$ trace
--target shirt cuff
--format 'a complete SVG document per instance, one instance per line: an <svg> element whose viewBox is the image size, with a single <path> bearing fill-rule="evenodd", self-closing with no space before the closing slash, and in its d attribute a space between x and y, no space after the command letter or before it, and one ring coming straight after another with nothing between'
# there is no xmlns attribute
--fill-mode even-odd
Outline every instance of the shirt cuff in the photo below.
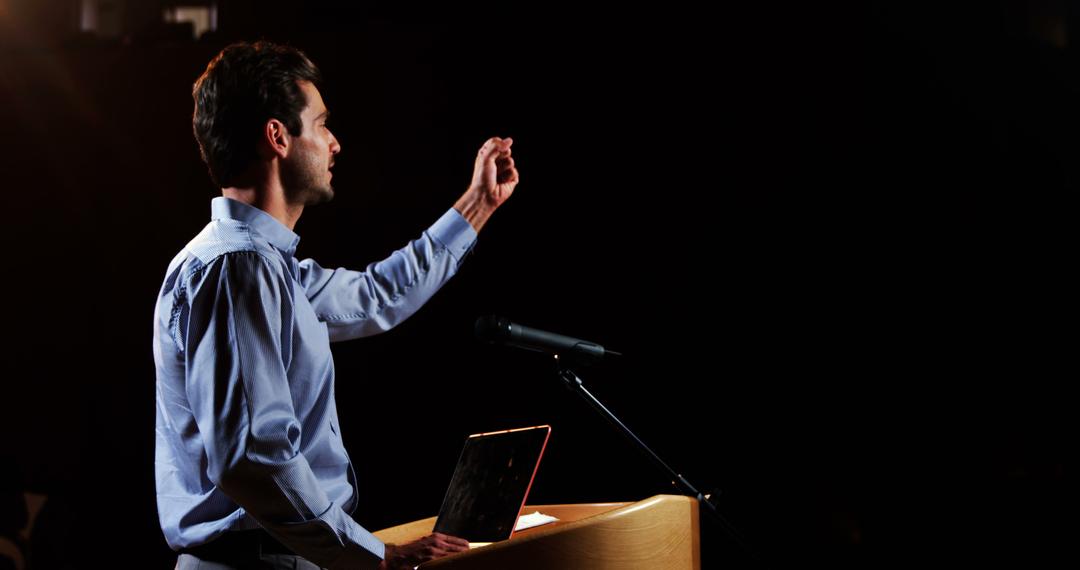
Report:
<svg viewBox="0 0 1080 570"><path fill-rule="evenodd" d="M384 543L357 523L332 502L327 510L314 519L298 523L267 524L262 526L287 546L311 561L331 570L359 569L376 568L385 556L385 547Z"/></svg>
<svg viewBox="0 0 1080 570"><path fill-rule="evenodd" d="M357 524L342 511L338 509L337 511L343 519L339 528L343 528L345 532L344 550L340 556L327 566L328 570L360 570L369 568L376 569L381 561L385 556L385 547L384 543L364 528Z"/></svg>
<svg viewBox="0 0 1080 570"><path fill-rule="evenodd" d="M473 227L456 209L451 208L426 231L430 237L437 241L447 248L451 254L459 263L471 250L476 243L477 233Z"/></svg>

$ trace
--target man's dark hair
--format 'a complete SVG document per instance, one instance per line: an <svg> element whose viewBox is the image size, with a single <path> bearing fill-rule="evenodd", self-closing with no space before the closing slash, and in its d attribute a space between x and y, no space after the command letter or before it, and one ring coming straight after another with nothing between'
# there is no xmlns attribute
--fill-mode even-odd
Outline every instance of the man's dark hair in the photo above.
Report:
<svg viewBox="0 0 1080 570"><path fill-rule="evenodd" d="M320 72L304 53L292 47L261 41L253 43L236 43L225 48L209 63L205 71L194 84L193 93L194 103L193 128L203 159L207 164L212 178L219 187L232 186L236 178L256 157L256 143L267 120L275 118L281 121L292 135L299 136L302 132L301 111L309 104L297 82L308 81L318 86L321 82Z"/></svg>

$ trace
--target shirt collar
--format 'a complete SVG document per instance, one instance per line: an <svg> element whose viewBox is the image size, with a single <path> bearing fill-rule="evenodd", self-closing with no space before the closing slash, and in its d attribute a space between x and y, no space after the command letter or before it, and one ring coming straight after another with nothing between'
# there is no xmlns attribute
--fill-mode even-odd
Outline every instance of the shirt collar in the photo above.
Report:
<svg viewBox="0 0 1080 570"><path fill-rule="evenodd" d="M260 209L238 201L223 196L213 198L211 204L212 221L224 218L240 221L246 223L278 249L291 254L296 248L300 240L299 236L282 224L271 215Z"/></svg>

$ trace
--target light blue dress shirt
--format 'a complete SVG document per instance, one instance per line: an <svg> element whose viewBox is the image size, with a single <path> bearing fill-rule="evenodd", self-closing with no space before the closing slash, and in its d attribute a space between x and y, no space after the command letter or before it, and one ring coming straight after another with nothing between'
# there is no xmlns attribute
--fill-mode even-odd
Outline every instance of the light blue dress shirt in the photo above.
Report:
<svg viewBox="0 0 1080 570"><path fill-rule="evenodd" d="M380 333L396 326L424 304L455 272L476 241L476 232L459 213L451 209L417 239L363 271L323 268L310 259L299 261L293 256L300 237L264 211L221 196L211 202L212 220L170 263L156 303L153 347L156 369L156 435L155 466L158 514L165 538L173 550L205 543L228 531L262 527L306 559L331 569L374 567L384 556L384 544L349 517L357 504L355 475L340 433L334 389L334 365L329 343Z"/></svg>

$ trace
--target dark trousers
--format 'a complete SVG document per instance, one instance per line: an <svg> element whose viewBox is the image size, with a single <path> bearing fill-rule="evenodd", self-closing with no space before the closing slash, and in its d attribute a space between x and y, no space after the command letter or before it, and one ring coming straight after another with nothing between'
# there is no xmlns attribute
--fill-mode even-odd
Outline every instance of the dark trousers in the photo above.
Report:
<svg viewBox="0 0 1080 570"><path fill-rule="evenodd" d="M229 531L207 544L181 550L176 565L177 570L320 570L319 566L294 553L263 530Z"/></svg>

